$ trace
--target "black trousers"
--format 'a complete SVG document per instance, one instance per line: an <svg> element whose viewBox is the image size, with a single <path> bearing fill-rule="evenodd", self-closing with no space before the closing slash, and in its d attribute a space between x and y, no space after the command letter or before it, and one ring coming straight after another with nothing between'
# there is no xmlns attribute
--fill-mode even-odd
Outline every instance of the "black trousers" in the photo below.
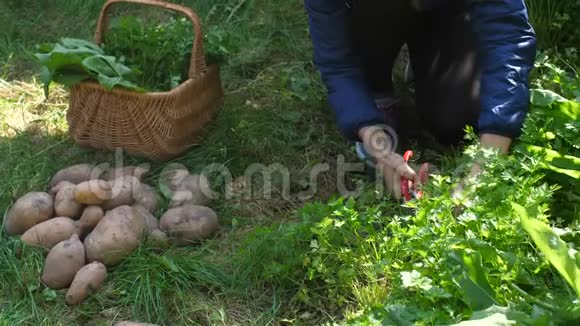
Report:
<svg viewBox="0 0 580 326"><path fill-rule="evenodd" d="M442 143L456 143L462 139L464 127L468 125L476 126L480 110L480 72L475 39L469 23L464 2L459 0L449 1L450 4L427 11L419 11L413 8L410 0L354 0L352 4L351 27L353 44L361 61L369 86L376 93L393 92L392 76L393 64L403 44L407 43L415 78L416 96L415 100L417 112L424 126Z"/></svg>

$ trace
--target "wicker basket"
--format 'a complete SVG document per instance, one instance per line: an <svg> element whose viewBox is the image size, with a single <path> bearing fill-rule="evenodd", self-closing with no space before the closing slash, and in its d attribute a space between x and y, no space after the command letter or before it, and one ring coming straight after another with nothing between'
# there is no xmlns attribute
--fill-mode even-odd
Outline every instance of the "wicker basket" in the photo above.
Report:
<svg viewBox="0 0 580 326"><path fill-rule="evenodd" d="M107 12L111 5L123 2L150 5L182 13L192 21L195 34L189 74L189 79L171 91L151 93L140 93L119 89L108 91L97 83L91 82L82 82L71 89L69 108L67 114L70 135L79 145L112 150L121 148L131 155L141 156L159 160L168 160L184 152L193 144L199 141L204 127L213 117L223 98L223 91L217 66L206 66L203 44L203 36L199 18L191 9L185 7L156 0L110 0L104 5L99 18L94 43L101 44L103 40L103 34L107 27Z"/></svg>

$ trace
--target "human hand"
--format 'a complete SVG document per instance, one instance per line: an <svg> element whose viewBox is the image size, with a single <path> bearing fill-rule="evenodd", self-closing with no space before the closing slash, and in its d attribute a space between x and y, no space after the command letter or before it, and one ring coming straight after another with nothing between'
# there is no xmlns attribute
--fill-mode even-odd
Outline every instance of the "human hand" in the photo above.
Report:
<svg viewBox="0 0 580 326"><path fill-rule="evenodd" d="M400 186L401 176L413 181L417 181L417 174L406 162L402 156L394 152L395 146L395 139L388 134L383 126L369 126L360 129L358 134L364 146L367 153L376 160L376 167L382 170L384 177L384 183L387 189L388 193L392 195L395 199L399 200L402 195Z"/></svg>

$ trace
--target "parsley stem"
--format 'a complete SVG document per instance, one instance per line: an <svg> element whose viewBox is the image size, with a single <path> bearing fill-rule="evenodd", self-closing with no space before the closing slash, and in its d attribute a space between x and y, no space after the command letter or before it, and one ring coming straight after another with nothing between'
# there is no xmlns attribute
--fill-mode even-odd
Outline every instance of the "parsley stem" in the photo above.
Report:
<svg viewBox="0 0 580 326"><path fill-rule="evenodd" d="M510 282L510 286L518 292L528 300L532 301L533 302L539 306L545 309L550 311L555 312L559 309L553 306L534 297L525 291L515 284Z"/></svg>

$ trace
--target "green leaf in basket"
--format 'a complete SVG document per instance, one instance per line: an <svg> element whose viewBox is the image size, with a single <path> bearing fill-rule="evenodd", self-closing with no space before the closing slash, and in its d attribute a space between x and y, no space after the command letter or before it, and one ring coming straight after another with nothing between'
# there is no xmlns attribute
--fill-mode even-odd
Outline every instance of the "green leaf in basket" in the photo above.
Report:
<svg viewBox="0 0 580 326"><path fill-rule="evenodd" d="M68 38L62 38L60 44L60 46L67 49L84 53L89 53L100 54L104 53L102 49L97 45L92 42L80 39Z"/></svg>
<svg viewBox="0 0 580 326"><path fill-rule="evenodd" d="M100 55L96 55L85 58L82 62L85 68L99 75L103 75L113 77L122 75L115 68L115 59L112 57Z"/></svg>
<svg viewBox="0 0 580 326"><path fill-rule="evenodd" d="M53 80L58 83L66 86L69 87L73 86L77 84L82 81L86 80L90 78L86 73L82 72L67 72L63 73L58 73L54 75Z"/></svg>
<svg viewBox="0 0 580 326"><path fill-rule="evenodd" d="M41 68L40 76L42 83L43 81L44 87L43 86L45 97L48 97L49 91L49 86L53 78L53 75L51 71L46 66L42 66Z"/></svg>
<svg viewBox="0 0 580 326"><path fill-rule="evenodd" d="M136 91L145 91L125 77L134 73L131 69L118 62L115 57L101 55L97 55L86 58L82 62L86 69L94 73L98 76L98 80L101 85L107 89L110 90L117 86L121 86L128 89Z"/></svg>
<svg viewBox="0 0 580 326"><path fill-rule="evenodd" d="M52 81L68 86L72 86L84 80L91 79L99 81L105 87L109 90L117 86L121 86L134 91L145 91L132 82L137 74L135 71L121 63L117 58L104 55L104 51L98 46L91 42L79 39L63 38L59 43L52 45L42 45L37 48L39 52L35 54L36 57L41 64L41 79L44 84L45 95L48 96L49 86Z"/></svg>
<svg viewBox="0 0 580 326"><path fill-rule="evenodd" d="M125 80L121 77L110 77L103 75L98 75L98 82L109 91L116 87L120 86L133 91L140 92L145 92L144 89L129 81Z"/></svg>

